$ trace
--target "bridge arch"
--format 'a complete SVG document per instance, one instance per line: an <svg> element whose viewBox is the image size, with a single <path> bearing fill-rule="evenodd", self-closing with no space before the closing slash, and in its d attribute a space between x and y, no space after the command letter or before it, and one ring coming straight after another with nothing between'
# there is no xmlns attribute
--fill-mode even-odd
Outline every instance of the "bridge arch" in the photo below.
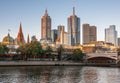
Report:
<svg viewBox="0 0 120 83"><path fill-rule="evenodd" d="M89 58L88 57L87 62L92 63L116 63L116 59L108 57L91 57L93 58Z"/></svg>

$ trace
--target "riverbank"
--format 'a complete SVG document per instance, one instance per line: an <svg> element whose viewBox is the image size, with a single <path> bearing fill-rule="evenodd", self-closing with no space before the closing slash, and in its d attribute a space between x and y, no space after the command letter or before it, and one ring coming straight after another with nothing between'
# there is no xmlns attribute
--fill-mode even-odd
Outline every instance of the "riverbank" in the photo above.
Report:
<svg viewBox="0 0 120 83"><path fill-rule="evenodd" d="M84 63L76 62L62 61L0 61L0 66L98 66L111 67L120 67L120 63L119 65L117 64L103 63Z"/></svg>

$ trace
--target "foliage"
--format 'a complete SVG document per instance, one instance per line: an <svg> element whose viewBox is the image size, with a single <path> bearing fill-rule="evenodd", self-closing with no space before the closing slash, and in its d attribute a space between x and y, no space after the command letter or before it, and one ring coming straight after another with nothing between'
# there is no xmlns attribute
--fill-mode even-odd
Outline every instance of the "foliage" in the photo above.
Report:
<svg viewBox="0 0 120 83"><path fill-rule="evenodd" d="M17 49L17 53L19 53L23 55L24 55L25 60L26 59L31 55L35 57L36 56L42 55L44 51L43 50L41 45L38 41L34 41L29 44L25 44L21 46Z"/></svg>
<svg viewBox="0 0 120 83"><path fill-rule="evenodd" d="M77 61L83 60L83 58L85 54L83 53L82 52L80 49L76 49L73 51L72 60Z"/></svg>
<svg viewBox="0 0 120 83"><path fill-rule="evenodd" d="M29 48L29 53L33 56L38 56L42 54L43 52L43 50L41 45L38 41L34 41L30 43Z"/></svg>
<svg viewBox="0 0 120 83"><path fill-rule="evenodd" d="M2 44L0 44L0 54L4 54L8 53L9 50L7 46Z"/></svg>
<svg viewBox="0 0 120 83"><path fill-rule="evenodd" d="M119 57L120 55L120 48L118 48L117 50L118 52Z"/></svg>
<svg viewBox="0 0 120 83"><path fill-rule="evenodd" d="M47 46L46 51L46 56L47 54L49 58L53 58L53 55L50 53L53 52L52 48L49 46Z"/></svg>
<svg viewBox="0 0 120 83"><path fill-rule="evenodd" d="M61 45L57 48L58 56L58 60L61 61L61 57L62 53L64 50L63 46Z"/></svg>

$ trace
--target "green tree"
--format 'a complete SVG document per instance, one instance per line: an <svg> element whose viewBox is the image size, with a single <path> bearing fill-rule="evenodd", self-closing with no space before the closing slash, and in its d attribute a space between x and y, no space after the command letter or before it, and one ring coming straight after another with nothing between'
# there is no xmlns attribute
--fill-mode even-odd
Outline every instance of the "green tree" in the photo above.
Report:
<svg viewBox="0 0 120 83"><path fill-rule="evenodd" d="M82 52L80 49L76 49L73 51L72 60L77 61L82 61L85 54L83 53Z"/></svg>
<svg viewBox="0 0 120 83"><path fill-rule="evenodd" d="M57 48L58 56L58 60L61 61L61 57L64 50L63 46L61 45Z"/></svg>
<svg viewBox="0 0 120 83"><path fill-rule="evenodd" d="M18 48L16 51L17 53L21 54L21 55L25 61L26 59L27 61L27 57L28 58L30 53L29 48L29 44L26 44L22 45L19 47Z"/></svg>
<svg viewBox="0 0 120 83"><path fill-rule="evenodd" d="M118 56L120 56L120 48L118 48L117 51L118 52Z"/></svg>
<svg viewBox="0 0 120 83"><path fill-rule="evenodd" d="M9 50L9 49L6 45L0 44L0 54L7 54Z"/></svg>
<svg viewBox="0 0 120 83"><path fill-rule="evenodd" d="M51 47L49 46L47 46L46 51L47 56L48 54L49 59L52 58L53 59L52 51L53 53L53 51Z"/></svg>
<svg viewBox="0 0 120 83"><path fill-rule="evenodd" d="M34 41L30 43L29 48L30 49L28 49L30 54L35 57L36 56L42 56L43 52L43 50L41 45L38 41Z"/></svg>

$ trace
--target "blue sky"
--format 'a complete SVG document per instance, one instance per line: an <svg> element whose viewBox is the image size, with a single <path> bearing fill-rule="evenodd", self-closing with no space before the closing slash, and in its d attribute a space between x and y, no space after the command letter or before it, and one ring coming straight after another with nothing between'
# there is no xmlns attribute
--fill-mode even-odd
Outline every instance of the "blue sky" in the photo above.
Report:
<svg viewBox="0 0 120 83"><path fill-rule="evenodd" d="M52 20L52 29L56 29L58 25L62 24L63 25L65 26L67 32L67 19L72 13L72 7L75 6L75 11L77 16L80 17L81 21L81 30L82 28L82 24L84 23L88 23L91 25L96 25L97 27L97 39L103 41L104 39L104 29L109 27L109 25L116 25L116 28L118 32L118 37L120 37L120 33L119 35L120 29L120 0L0 0L0 41L2 41L3 37L7 35L8 33L8 29L12 29L10 33L13 38L16 38L18 33L19 29L20 22L22 22L23 31L25 39L26 41L28 33L30 36L35 35L39 41L41 37L41 18L44 14L46 8L48 9L48 13L50 16Z"/></svg>

